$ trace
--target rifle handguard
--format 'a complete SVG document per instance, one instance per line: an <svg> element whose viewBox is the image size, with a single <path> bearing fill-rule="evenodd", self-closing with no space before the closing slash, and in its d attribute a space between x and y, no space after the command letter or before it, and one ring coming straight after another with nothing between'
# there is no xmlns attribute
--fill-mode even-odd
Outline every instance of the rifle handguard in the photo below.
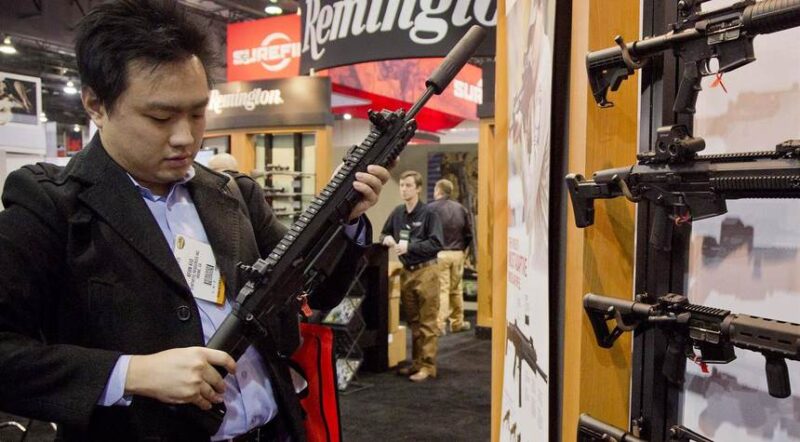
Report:
<svg viewBox="0 0 800 442"><path fill-rule="evenodd" d="M800 25L800 0L766 0L758 2L745 10L742 18L744 26L756 34L767 34L792 28Z"/></svg>

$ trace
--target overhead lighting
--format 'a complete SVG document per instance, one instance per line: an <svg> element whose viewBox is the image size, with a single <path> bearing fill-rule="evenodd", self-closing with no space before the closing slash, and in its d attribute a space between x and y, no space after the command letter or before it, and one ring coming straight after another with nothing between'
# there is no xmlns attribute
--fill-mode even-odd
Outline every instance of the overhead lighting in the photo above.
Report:
<svg viewBox="0 0 800 442"><path fill-rule="evenodd" d="M16 54L17 52L16 48L12 45L11 38L7 36L3 39L3 43L0 47L0 53L11 55Z"/></svg>
<svg viewBox="0 0 800 442"><path fill-rule="evenodd" d="M66 94L73 95L78 93L77 89L75 86L74 82L70 80L70 81L67 82L66 86L64 86L63 90Z"/></svg>
<svg viewBox="0 0 800 442"><path fill-rule="evenodd" d="M352 115L349 113L344 113L343 115L343 119L346 120L348 120L352 119Z"/></svg>
<svg viewBox="0 0 800 442"><path fill-rule="evenodd" d="M44 112L41 112L39 117L39 121L42 123L45 123L49 120Z"/></svg>
<svg viewBox="0 0 800 442"><path fill-rule="evenodd" d="M283 9L279 6L275 5L269 5L265 7L265 12L270 15L279 15L283 13Z"/></svg>
<svg viewBox="0 0 800 442"><path fill-rule="evenodd" d="M73 132L77 132L75 133L81 132L81 127L77 124L76 123L73 127Z"/></svg>

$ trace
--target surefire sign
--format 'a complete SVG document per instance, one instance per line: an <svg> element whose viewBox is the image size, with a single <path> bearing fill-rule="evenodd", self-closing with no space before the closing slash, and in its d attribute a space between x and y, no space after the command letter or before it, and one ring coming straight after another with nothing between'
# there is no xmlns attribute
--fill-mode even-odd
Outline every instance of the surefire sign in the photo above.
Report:
<svg viewBox="0 0 800 442"><path fill-rule="evenodd" d="M300 17L295 14L240 23L228 24L227 55L227 81L241 81L292 77L299 75L301 48L301 30Z"/></svg>

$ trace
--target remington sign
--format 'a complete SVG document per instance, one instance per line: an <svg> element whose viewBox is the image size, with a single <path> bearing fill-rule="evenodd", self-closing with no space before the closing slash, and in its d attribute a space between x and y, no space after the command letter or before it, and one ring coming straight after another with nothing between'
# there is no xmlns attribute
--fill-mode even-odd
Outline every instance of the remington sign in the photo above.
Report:
<svg viewBox="0 0 800 442"><path fill-rule="evenodd" d="M243 108L248 111L252 111L258 106L262 106L279 105L284 103L282 98L280 89L262 90L262 88L256 88L246 92L221 93L216 89L210 91L209 102L207 108L217 114L221 114L224 109L237 108Z"/></svg>
<svg viewBox="0 0 800 442"><path fill-rule="evenodd" d="M232 82L220 84L210 91L209 102L206 111L207 130L227 129L253 127L265 127L332 124L333 119L330 110L331 83L328 77L293 77L293 78L243 82Z"/></svg>
<svg viewBox="0 0 800 442"><path fill-rule="evenodd" d="M444 57L471 25L477 24L487 28L489 35L477 51L476 56L494 56L495 50L494 30L497 20L497 0L305 0L301 5L303 22L302 27L303 42L301 60L301 72L369 61L406 58Z"/></svg>

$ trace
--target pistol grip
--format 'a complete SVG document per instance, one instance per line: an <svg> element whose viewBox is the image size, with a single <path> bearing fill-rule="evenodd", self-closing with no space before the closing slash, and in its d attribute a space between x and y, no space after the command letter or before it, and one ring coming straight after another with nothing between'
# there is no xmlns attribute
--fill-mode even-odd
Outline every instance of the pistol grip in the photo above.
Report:
<svg viewBox="0 0 800 442"><path fill-rule="evenodd" d="M680 83L678 92L673 107L673 111L677 113L682 113L695 114L695 107L699 93L702 89L701 82L701 76L696 62L688 62L683 64L684 68L683 77Z"/></svg>
<svg viewBox="0 0 800 442"><path fill-rule="evenodd" d="M670 338L664 357L664 360L662 368L662 374L671 382L679 385L683 383L686 369L686 355L684 351L685 342L680 338Z"/></svg>
<svg viewBox="0 0 800 442"><path fill-rule="evenodd" d="M657 250L667 251L671 250L673 227L672 223L668 215L666 208L660 205L655 204L654 218L650 234L650 244Z"/></svg>

